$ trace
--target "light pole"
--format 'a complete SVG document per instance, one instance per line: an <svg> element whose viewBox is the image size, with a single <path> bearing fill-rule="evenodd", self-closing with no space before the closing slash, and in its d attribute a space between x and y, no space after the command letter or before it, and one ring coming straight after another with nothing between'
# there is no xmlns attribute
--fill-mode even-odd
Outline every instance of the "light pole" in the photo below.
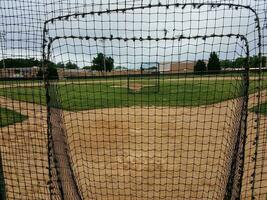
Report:
<svg viewBox="0 0 267 200"><path fill-rule="evenodd" d="M104 72L106 72L106 66L105 53L105 41L106 40L102 39L100 40L103 46L104 62Z"/></svg>
<svg viewBox="0 0 267 200"><path fill-rule="evenodd" d="M2 59L3 65L3 69L5 69L5 64L4 55L4 51L5 37L6 33L3 31L4 32L0 32L0 36L1 48Z"/></svg>

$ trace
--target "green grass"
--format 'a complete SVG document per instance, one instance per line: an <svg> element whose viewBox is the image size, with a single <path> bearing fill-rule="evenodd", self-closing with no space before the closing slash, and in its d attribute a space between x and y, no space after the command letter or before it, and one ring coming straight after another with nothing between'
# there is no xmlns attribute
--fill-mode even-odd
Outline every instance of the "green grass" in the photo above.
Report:
<svg viewBox="0 0 267 200"><path fill-rule="evenodd" d="M168 74L160 74L160 78L161 80L165 79L169 79L169 78L173 79L186 78L199 78L203 77L207 78L212 77L240 77L241 75L242 74L237 72L233 72L232 73L228 73L208 74L202 74L200 75L192 73L183 73L170 75ZM116 80L122 80L126 81L128 77L124 76L113 76L115 77L110 76L105 78L106 77L90 78L92 77L84 78L74 78L70 79L60 80L60 82L65 82L65 80L72 82L91 81L95 81L95 82L99 81L103 81L107 80L111 81ZM40 80L0 80L0 85L19 84L21 85L26 84L37 83L41 83L44 81ZM257 77L258 75L257 73L252 71L250 74L251 77ZM267 71L263 71L265 72L262 72L262 76L265 77L267 76Z"/></svg>
<svg viewBox="0 0 267 200"><path fill-rule="evenodd" d="M267 103L264 103L260 105L260 113L267 116ZM253 107L251 110L252 112L256 112L257 111L257 107Z"/></svg>
<svg viewBox="0 0 267 200"><path fill-rule="evenodd" d="M23 120L27 119L27 117L11 110L5 108L1 108L0 106L0 127L2 127L14 124L15 123L22 122Z"/></svg>
<svg viewBox="0 0 267 200"><path fill-rule="evenodd" d="M52 100L59 96L62 103L62 108L66 110L75 111L103 108L116 107L143 106L193 106L208 105L235 98L241 95L240 88L241 81L219 80L182 80L178 81L160 81L160 89L158 93L145 92L149 88L144 87L141 92L133 92L129 93L127 88L117 87L117 88L111 86L118 85L121 82L108 83L98 82L83 84L68 84L58 85L58 95L54 94L51 91ZM36 87L31 88L27 87L20 87L16 88L12 88L0 89L0 95L8 97L17 100L31 102L39 104L46 105L45 90L44 88ZM250 86L250 93L254 93L256 81L251 81ZM149 84L149 80L143 80L141 84ZM265 83L264 87L267 88L267 84ZM140 83L142 81L138 80L136 82Z"/></svg>

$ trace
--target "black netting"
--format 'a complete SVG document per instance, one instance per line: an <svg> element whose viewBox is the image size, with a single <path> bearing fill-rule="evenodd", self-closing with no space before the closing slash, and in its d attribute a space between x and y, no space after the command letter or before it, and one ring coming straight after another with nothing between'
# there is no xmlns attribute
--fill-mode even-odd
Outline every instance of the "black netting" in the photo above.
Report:
<svg viewBox="0 0 267 200"><path fill-rule="evenodd" d="M107 1L91 2L66 0L52 1L9 1L0 1L0 45L1 49L0 72L0 198L5 199L265 199L267 194L266 184L267 174L265 169L266 123L267 108L265 100L267 83L266 78L266 3L262 1L182 1Z"/></svg>

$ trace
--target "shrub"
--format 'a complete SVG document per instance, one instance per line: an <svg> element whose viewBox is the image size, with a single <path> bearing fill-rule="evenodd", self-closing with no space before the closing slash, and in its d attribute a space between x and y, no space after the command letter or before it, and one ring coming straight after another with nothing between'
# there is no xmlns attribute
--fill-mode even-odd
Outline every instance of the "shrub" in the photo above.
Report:
<svg viewBox="0 0 267 200"><path fill-rule="evenodd" d="M113 58L105 56L103 53L98 53L96 57L94 57L92 61L93 65L91 69L93 70L100 71L112 71L114 68L114 62Z"/></svg>
<svg viewBox="0 0 267 200"><path fill-rule="evenodd" d="M221 69L220 62L218 56L215 52L212 52L210 55L210 56L207 67L208 71L220 71Z"/></svg>
<svg viewBox="0 0 267 200"><path fill-rule="evenodd" d="M58 79L58 73L56 68L52 66L48 66L47 70L46 71L48 80L49 79ZM37 74L37 77L40 79L42 79L44 74L43 72L44 72L42 68L40 68Z"/></svg>
<svg viewBox="0 0 267 200"><path fill-rule="evenodd" d="M69 62L67 64L66 62L65 68L68 69L78 69L78 67L75 63Z"/></svg>
<svg viewBox="0 0 267 200"><path fill-rule="evenodd" d="M206 71L206 65L204 61L202 60L198 60L195 65L194 68L194 72L202 72Z"/></svg>

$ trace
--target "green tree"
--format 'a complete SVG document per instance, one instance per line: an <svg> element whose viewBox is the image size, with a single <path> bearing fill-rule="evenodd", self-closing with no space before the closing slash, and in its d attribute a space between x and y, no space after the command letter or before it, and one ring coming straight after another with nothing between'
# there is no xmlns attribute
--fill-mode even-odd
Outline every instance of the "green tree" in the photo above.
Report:
<svg viewBox="0 0 267 200"><path fill-rule="evenodd" d="M234 66L234 62L230 60L221 60L220 63L220 67L223 69L229 68L233 68Z"/></svg>
<svg viewBox="0 0 267 200"><path fill-rule="evenodd" d="M262 59L262 67L265 67L263 68L267 67L267 57L265 56L263 56Z"/></svg>
<svg viewBox="0 0 267 200"><path fill-rule="evenodd" d="M90 66L84 66L83 69L90 70L93 68Z"/></svg>
<svg viewBox="0 0 267 200"><path fill-rule="evenodd" d="M114 62L113 58L109 57L106 57L106 64L105 62L106 66L106 71L112 71L114 68Z"/></svg>
<svg viewBox="0 0 267 200"><path fill-rule="evenodd" d="M65 66L63 62L59 62L56 64L56 68L65 68Z"/></svg>
<svg viewBox="0 0 267 200"><path fill-rule="evenodd" d="M207 66L208 71L220 71L221 69L220 63L218 55L214 52L213 51L210 55L210 56Z"/></svg>
<svg viewBox="0 0 267 200"><path fill-rule="evenodd" d="M234 62L234 67L236 68L240 68L244 67L246 59L247 58L241 57L237 58Z"/></svg>
<svg viewBox="0 0 267 200"><path fill-rule="evenodd" d="M47 76L48 79L58 79L57 67L56 69L55 66L51 65L48 65L47 70L45 72L46 73L48 74L45 74L45 78ZM41 68L40 68L36 76L41 79L42 79L44 75L44 70Z"/></svg>
<svg viewBox="0 0 267 200"><path fill-rule="evenodd" d="M254 57L249 57L249 59L248 63L249 67L254 68L255 68L259 67L260 63L259 57L257 56L252 56Z"/></svg>
<svg viewBox="0 0 267 200"><path fill-rule="evenodd" d="M252 56L254 57L250 57L249 60L249 67L254 68L259 68L260 64L261 66L262 67L266 67L266 57L264 56L261 57L261 61L259 57L260 56Z"/></svg>
<svg viewBox="0 0 267 200"><path fill-rule="evenodd" d="M259 57L255 55L256 56L249 57L248 62L248 66L251 68L257 68L261 65L260 64L262 61L262 66L263 68L265 64L266 66L266 60L265 62L266 57L262 57L261 61L260 61ZM241 68L245 67L246 58L242 57L240 57L236 59L235 62L235 67L237 68Z"/></svg>
<svg viewBox="0 0 267 200"><path fill-rule="evenodd" d="M5 63L5 67L8 68L23 68L37 66L41 66L42 62L34 58L7 58L3 60L0 60L0 68L2 68L4 67L4 63Z"/></svg>
<svg viewBox="0 0 267 200"><path fill-rule="evenodd" d="M78 66L76 64L69 61L69 62L65 64L65 68L68 69L78 69Z"/></svg>
<svg viewBox="0 0 267 200"><path fill-rule="evenodd" d="M202 60L198 60L194 66L194 72L202 72L206 71L206 63Z"/></svg>
<svg viewBox="0 0 267 200"><path fill-rule="evenodd" d="M96 57L94 57L92 61L93 65L91 68L92 70L101 71L112 71L114 68L114 62L113 58L109 57L107 57L102 53L98 53Z"/></svg>
<svg viewBox="0 0 267 200"><path fill-rule="evenodd" d="M228 61L232 63L230 67L235 68L244 68L246 63L246 58L242 57L239 57L237 58L233 61ZM253 57L249 57L248 62L249 67L254 68L258 68L260 65L260 60L258 56L251 56ZM262 63L262 67L266 67L266 57L263 56L261 60L263 61L261 61ZM222 66L220 67L227 68L228 64L227 65L226 61L229 62L226 60L224 61L220 61L221 65Z"/></svg>
<svg viewBox="0 0 267 200"><path fill-rule="evenodd" d="M113 69L118 70L127 70L127 67L117 66Z"/></svg>

